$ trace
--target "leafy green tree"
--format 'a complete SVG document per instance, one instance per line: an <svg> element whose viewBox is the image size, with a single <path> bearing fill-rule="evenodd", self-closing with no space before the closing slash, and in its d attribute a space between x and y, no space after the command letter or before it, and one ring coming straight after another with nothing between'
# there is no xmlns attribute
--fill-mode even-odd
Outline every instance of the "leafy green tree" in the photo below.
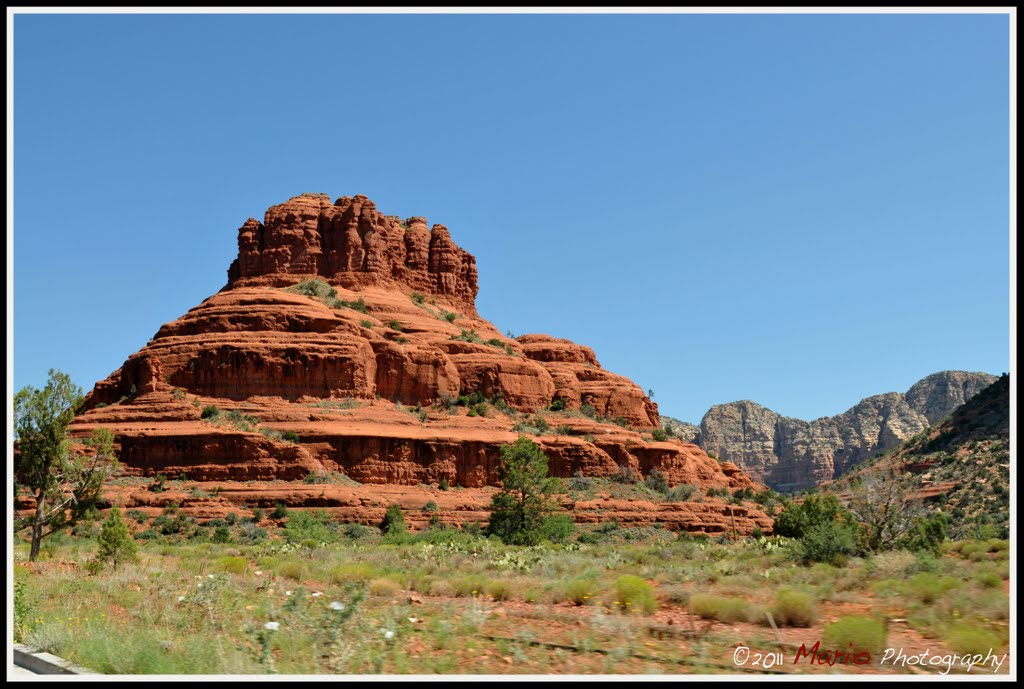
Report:
<svg viewBox="0 0 1024 689"><path fill-rule="evenodd" d="M773 529L775 534L798 539L801 558L804 562L818 562L839 563L843 557L858 553L859 528L850 512L846 510L834 495L810 495L800 504L787 502L775 519Z"/></svg>
<svg viewBox="0 0 1024 689"><path fill-rule="evenodd" d="M556 478L548 477L548 459L539 446L522 435L516 442L501 446L498 473L503 489L492 497L489 533L496 535L505 543L516 545L534 545L544 538L543 525L556 506L550 496L560 492L560 484Z"/></svg>
<svg viewBox="0 0 1024 689"><path fill-rule="evenodd" d="M17 485L31 493L36 501L34 513L16 522L17 529L31 527L30 559L35 560L38 556L42 539L75 523L94 507L106 478L112 473L117 463L113 450L113 434L107 429L97 429L87 443L93 450L84 454L73 452L66 435L67 429L84 399L81 389L64 373L50 369L47 385L41 390L28 385L16 394L14 400L15 459L14 473Z"/></svg>
<svg viewBox="0 0 1024 689"><path fill-rule="evenodd" d="M781 512L776 516L773 529L775 534L793 538L801 538L813 526L839 520L849 521L849 516L837 498L832 495L810 495L800 503L786 502Z"/></svg>
<svg viewBox="0 0 1024 689"><path fill-rule="evenodd" d="M98 540L99 549L95 560L100 563L111 563L115 570L119 564L136 559L138 547L121 517L118 507L113 507L108 518L104 522Z"/></svg>
<svg viewBox="0 0 1024 689"><path fill-rule="evenodd" d="M913 523L911 528L900 540L899 545L913 551L928 551L939 555L941 545L946 538L948 522L946 515L942 513L936 513L928 517L918 517Z"/></svg>
<svg viewBox="0 0 1024 689"><path fill-rule="evenodd" d="M834 520L815 524L809 527L799 540L798 551L801 559L804 563L821 562L837 565L842 564L847 556L855 555L858 551L858 541L859 531L855 524Z"/></svg>

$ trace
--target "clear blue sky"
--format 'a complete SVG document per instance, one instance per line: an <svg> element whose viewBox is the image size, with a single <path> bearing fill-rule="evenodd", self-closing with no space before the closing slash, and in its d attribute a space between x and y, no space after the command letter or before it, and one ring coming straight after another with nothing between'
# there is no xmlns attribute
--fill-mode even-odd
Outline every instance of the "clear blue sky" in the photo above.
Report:
<svg viewBox="0 0 1024 689"><path fill-rule="evenodd" d="M504 332L544 332L591 345L604 366L654 390L663 413L696 422L712 404L750 398L785 414L809 419L841 412L866 395L901 390L938 369L1001 371L1009 369L1009 21L1007 16L39 16L19 15L14 28L14 386L43 385L49 367L65 370L86 390L117 368L160 328L221 288L236 250L236 229L250 216L303 191L369 195L386 214L422 215L448 226L457 242L477 257L480 276L479 312Z"/></svg>

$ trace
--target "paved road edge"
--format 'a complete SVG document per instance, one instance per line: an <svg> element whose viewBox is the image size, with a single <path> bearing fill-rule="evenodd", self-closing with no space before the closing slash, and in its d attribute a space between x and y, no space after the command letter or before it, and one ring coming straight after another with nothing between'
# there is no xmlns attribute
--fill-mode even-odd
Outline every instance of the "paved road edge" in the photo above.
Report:
<svg viewBox="0 0 1024 689"><path fill-rule="evenodd" d="M29 647L22 644L14 643L14 664L19 667L25 668L37 674L60 674L81 675L100 674L89 669L75 664L67 660L45 652L38 652Z"/></svg>

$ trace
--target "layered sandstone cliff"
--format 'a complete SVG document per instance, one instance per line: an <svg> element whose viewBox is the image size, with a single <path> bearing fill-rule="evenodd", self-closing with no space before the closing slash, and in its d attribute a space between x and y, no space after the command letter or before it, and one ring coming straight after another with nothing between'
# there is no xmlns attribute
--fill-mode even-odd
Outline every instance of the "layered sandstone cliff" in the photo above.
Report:
<svg viewBox="0 0 1024 689"><path fill-rule="evenodd" d="M867 398L842 414L810 421L786 417L749 400L713 406L702 419L699 432L694 439L705 451L736 464L757 479L778 490L785 491L802 490L836 478L852 466L899 445L944 417L996 380L991 374L959 371L944 371L925 377L904 393L888 393Z"/></svg>
<svg viewBox="0 0 1024 689"><path fill-rule="evenodd" d="M476 313L477 274L474 256L455 245L446 229L417 217L403 221L380 213L368 199L306 194L269 209L263 222L250 219L238 231L239 254L228 271L228 285L180 318L161 327L149 343L93 389L72 431L80 436L101 425L114 431L126 471L147 475L184 475L200 481L299 480L310 474L342 473L364 484L495 486L500 446L526 433L544 448L555 476L611 476L628 467L644 476L658 469L673 483L689 483L705 488L759 487L734 466L712 460L696 445L673 440L658 443L648 433L659 425L658 407L630 380L603 369L591 348L545 335L505 336Z"/></svg>

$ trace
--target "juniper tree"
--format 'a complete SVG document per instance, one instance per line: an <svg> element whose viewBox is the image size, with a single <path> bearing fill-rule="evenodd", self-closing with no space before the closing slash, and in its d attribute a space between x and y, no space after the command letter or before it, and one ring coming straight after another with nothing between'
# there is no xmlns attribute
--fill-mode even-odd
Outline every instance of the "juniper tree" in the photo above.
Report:
<svg viewBox="0 0 1024 689"><path fill-rule="evenodd" d="M41 390L28 385L16 394L14 400L15 459L14 473L17 486L28 490L36 500L33 514L15 521L17 529L31 527L30 559L35 560L38 556L42 539L75 523L90 512L98 499L104 482L117 465L113 450L113 435L108 429L97 429L86 442L92 450L84 453L74 451L67 437L67 429L84 399L81 389L64 373L50 369L47 385Z"/></svg>
<svg viewBox="0 0 1024 689"><path fill-rule="evenodd" d="M138 548L121 516L118 507L113 507L108 518L104 522L98 540L99 549L95 560L100 563L110 562L115 569L119 564L136 559Z"/></svg>
<svg viewBox="0 0 1024 689"><path fill-rule="evenodd" d="M561 492L557 478L548 477L548 459L539 446L523 435L513 443L501 446L498 473L503 489L492 497L489 533L496 535L505 543L516 545L536 545L544 536L543 525L556 506L550 496Z"/></svg>

